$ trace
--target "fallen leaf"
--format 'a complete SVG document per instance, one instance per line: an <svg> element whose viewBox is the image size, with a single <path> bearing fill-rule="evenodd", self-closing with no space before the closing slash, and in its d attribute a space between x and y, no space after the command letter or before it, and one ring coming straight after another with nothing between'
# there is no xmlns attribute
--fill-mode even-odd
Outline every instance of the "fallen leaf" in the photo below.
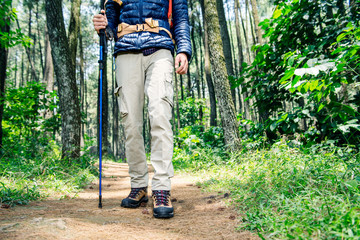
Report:
<svg viewBox="0 0 360 240"><path fill-rule="evenodd" d="M218 210L220 211L224 211L225 209L225 207L219 207Z"/></svg>
<svg viewBox="0 0 360 240"><path fill-rule="evenodd" d="M193 186L193 184L186 184L186 186Z"/></svg>
<svg viewBox="0 0 360 240"><path fill-rule="evenodd" d="M226 198L227 198L231 195L229 193L225 193L223 197Z"/></svg>
<svg viewBox="0 0 360 240"><path fill-rule="evenodd" d="M92 185L91 187L90 185L89 189L93 189Z"/></svg>
<svg viewBox="0 0 360 240"><path fill-rule="evenodd" d="M146 208L142 210L142 214L149 214L149 210Z"/></svg>
<svg viewBox="0 0 360 240"><path fill-rule="evenodd" d="M230 215L229 219L231 220L235 220L237 218L233 215Z"/></svg>
<svg viewBox="0 0 360 240"><path fill-rule="evenodd" d="M170 200L173 202L177 202L177 200L178 199L174 198Z"/></svg>
<svg viewBox="0 0 360 240"><path fill-rule="evenodd" d="M208 200L207 203L210 204L212 203L212 200Z"/></svg>

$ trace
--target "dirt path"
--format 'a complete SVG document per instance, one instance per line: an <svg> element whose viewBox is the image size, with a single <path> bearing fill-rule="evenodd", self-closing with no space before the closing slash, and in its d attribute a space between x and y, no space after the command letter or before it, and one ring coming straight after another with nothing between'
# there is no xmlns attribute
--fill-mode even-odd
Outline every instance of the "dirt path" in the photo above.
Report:
<svg viewBox="0 0 360 240"><path fill-rule="evenodd" d="M157 240L168 239L235 239L239 240L246 239L258 239L253 235L247 232L239 232L234 229L239 223L238 216L234 210L226 207L222 201L223 197L216 194L203 193L190 180L177 176L172 179L172 196L175 213L175 217L171 219L156 219L152 216L151 201L147 206L136 209L125 209L120 207L120 200L127 196L130 188L127 165L118 163L105 163L104 167L103 194L103 208L98 210L98 183L92 183L74 199L52 200L38 201L25 206L19 206L9 209L0 209L0 239L126 239L153 239Z"/></svg>

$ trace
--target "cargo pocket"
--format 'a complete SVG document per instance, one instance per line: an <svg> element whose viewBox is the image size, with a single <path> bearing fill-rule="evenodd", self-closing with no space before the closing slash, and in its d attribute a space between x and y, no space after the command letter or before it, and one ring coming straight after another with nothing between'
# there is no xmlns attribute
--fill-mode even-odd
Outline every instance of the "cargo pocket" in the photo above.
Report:
<svg viewBox="0 0 360 240"><path fill-rule="evenodd" d="M173 106L173 102L174 92L172 82L172 74L165 74L164 89L165 89L164 96L161 98L165 101L169 103L172 108Z"/></svg>
<svg viewBox="0 0 360 240"><path fill-rule="evenodd" d="M119 108L120 112L120 117L121 119L128 115L127 105L125 100L124 95L122 91L122 86L118 87L117 87L114 92L115 95L118 99Z"/></svg>

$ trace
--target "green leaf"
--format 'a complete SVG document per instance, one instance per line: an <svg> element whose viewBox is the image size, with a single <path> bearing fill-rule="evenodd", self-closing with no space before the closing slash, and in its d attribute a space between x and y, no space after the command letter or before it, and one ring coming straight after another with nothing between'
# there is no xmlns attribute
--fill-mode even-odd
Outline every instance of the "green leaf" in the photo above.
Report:
<svg viewBox="0 0 360 240"><path fill-rule="evenodd" d="M314 91L317 87L319 83L319 81L317 80L313 81L310 83L310 91Z"/></svg>
<svg viewBox="0 0 360 240"><path fill-rule="evenodd" d="M296 69L292 68L286 71L284 76L281 78L279 82L281 83L279 84L283 84L287 82L285 81L289 79L294 75L295 70Z"/></svg>
<svg viewBox="0 0 360 240"><path fill-rule="evenodd" d="M348 34L349 36L349 33L346 33L345 32L341 33L337 38L336 41L339 42L344 39Z"/></svg>
<svg viewBox="0 0 360 240"><path fill-rule="evenodd" d="M323 103L321 103L318 108L317 112L320 112L325 106L325 104Z"/></svg>
<svg viewBox="0 0 360 240"><path fill-rule="evenodd" d="M282 12L282 10L280 9L276 9L273 14L272 18L275 19L279 18L281 16Z"/></svg>

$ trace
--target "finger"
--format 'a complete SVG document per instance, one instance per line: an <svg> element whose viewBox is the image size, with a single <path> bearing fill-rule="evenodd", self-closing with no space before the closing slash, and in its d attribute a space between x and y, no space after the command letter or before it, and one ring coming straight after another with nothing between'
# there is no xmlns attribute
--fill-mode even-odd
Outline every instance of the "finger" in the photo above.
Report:
<svg viewBox="0 0 360 240"><path fill-rule="evenodd" d="M181 66L177 68L179 69L176 70L176 73L181 74L181 73L184 69L184 65L179 65Z"/></svg>
<svg viewBox="0 0 360 240"><path fill-rule="evenodd" d="M179 66L179 62L180 60L177 56L175 59L175 68L176 70Z"/></svg>
<svg viewBox="0 0 360 240"><path fill-rule="evenodd" d="M188 70L188 61L186 60L184 64L184 68L182 72L182 74L186 74Z"/></svg>

